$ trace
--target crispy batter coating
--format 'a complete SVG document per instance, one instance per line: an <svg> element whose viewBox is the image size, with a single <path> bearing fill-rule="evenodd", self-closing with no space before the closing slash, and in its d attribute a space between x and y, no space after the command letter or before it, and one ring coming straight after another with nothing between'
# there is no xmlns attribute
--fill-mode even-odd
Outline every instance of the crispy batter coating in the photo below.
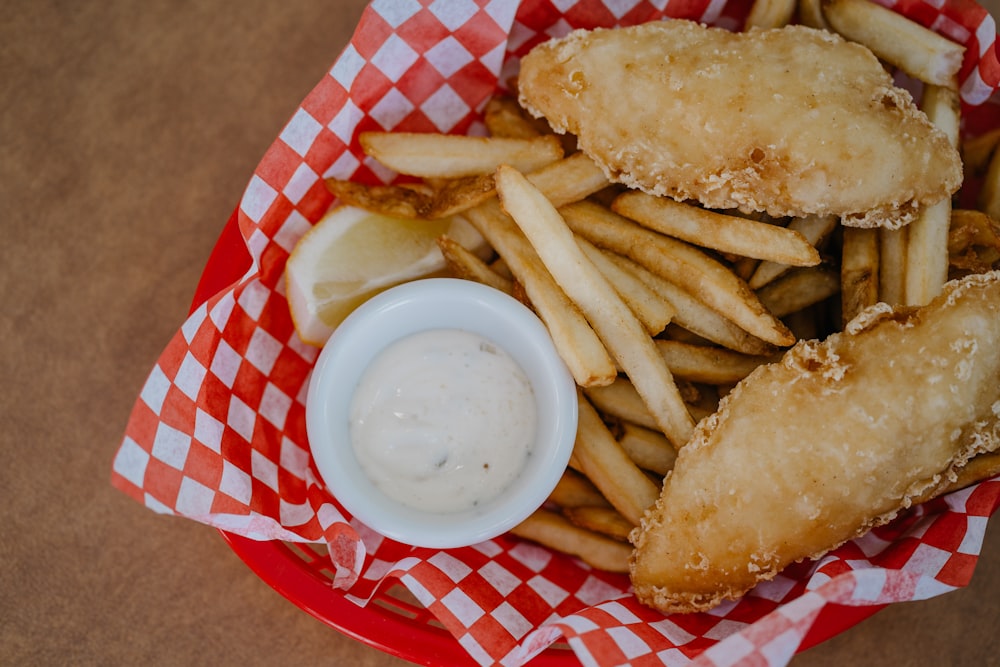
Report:
<svg viewBox="0 0 1000 667"><path fill-rule="evenodd" d="M630 572L637 596L643 603L670 613L706 610L729 598L737 598L760 581L769 579L792 562L816 557L890 519L923 491L951 477L972 455L1000 449L1000 271L948 282L942 295L924 308L894 311L882 303L862 312L844 331L823 341L801 341L778 362L758 368L722 402L717 413L700 423L691 441L682 449L660 497L631 536L635 548Z"/></svg>
<svg viewBox="0 0 1000 667"><path fill-rule="evenodd" d="M829 33L801 26L736 33L683 20L667 20L618 29L579 30L536 47L522 61L518 82L520 101L533 115L545 117L556 131L577 134L580 148L605 169L610 179L653 194L700 201L706 207L768 213L773 216L837 214L849 225L898 227L912 220L919 206L936 202L955 192L963 180L959 154L915 105L909 93L893 86L892 80L869 49Z"/></svg>

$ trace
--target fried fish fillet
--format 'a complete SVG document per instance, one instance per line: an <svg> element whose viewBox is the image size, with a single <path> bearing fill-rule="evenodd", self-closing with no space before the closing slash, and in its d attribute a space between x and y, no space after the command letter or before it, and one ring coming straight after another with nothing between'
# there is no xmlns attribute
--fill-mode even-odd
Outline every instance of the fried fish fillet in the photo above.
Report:
<svg viewBox="0 0 1000 667"><path fill-rule="evenodd" d="M718 412L700 423L689 443L683 447L659 497L630 536L635 546L631 567L632 583L641 602L669 613L707 610L724 600L741 596L759 581L770 579L791 563L818 556L892 518L923 492L951 478L975 454L1000 450L1000 271L950 281L941 296L923 308L895 311L881 303L863 312L842 332L820 341L801 341L778 362L758 368L721 403Z"/></svg>
<svg viewBox="0 0 1000 667"><path fill-rule="evenodd" d="M961 156L915 105L909 93L897 87L869 49L826 32L800 26L736 33L683 20L669 20L616 29L578 30L538 46L522 59L518 83L520 103L535 116L544 116L556 132L577 134L579 147L605 170L611 179L653 194L700 201L705 207L767 213L773 216L838 215L849 225L898 227L912 220L920 206L935 203L954 193L962 182Z"/></svg>

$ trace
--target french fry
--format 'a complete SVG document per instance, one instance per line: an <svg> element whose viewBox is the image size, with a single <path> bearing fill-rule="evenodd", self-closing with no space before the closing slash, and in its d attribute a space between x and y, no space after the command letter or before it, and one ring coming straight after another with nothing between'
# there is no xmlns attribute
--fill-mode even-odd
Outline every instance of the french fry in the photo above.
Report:
<svg viewBox="0 0 1000 667"><path fill-rule="evenodd" d="M611 572L627 573L629 569L629 560L632 550L631 545L574 525L570 520L551 510L539 509L510 531L514 535L532 541L560 552L574 556L595 568Z"/></svg>
<svg viewBox="0 0 1000 667"><path fill-rule="evenodd" d="M699 300L758 338L778 346L790 345L795 341L791 332L764 307L748 286L724 266L693 246L648 229L596 204L582 201L560 209L571 230L598 246L627 256L651 271L669 280L689 293L698 295Z"/></svg>
<svg viewBox="0 0 1000 667"><path fill-rule="evenodd" d="M787 25L795 14L796 4L795 0L754 0L744 25L745 29L756 28L779 28Z"/></svg>
<svg viewBox="0 0 1000 667"><path fill-rule="evenodd" d="M957 209L952 211L951 225L948 239L949 267L949 277L959 277L968 273L979 273L993 270L1000 262L1000 224L981 211L965 209Z"/></svg>
<svg viewBox="0 0 1000 667"><path fill-rule="evenodd" d="M733 272L742 280L747 281L754 273L761 263L758 259L747 257L741 257L737 256L730 262Z"/></svg>
<svg viewBox="0 0 1000 667"><path fill-rule="evenodd" d="M956 253L965 250L969 247L978 245L996 248L1000 240L1000 223L985 213L977 210L957 208L952 210L948 248L950 253Z"/></svg>
<svg viewBox="0 0 1000 667"><path fill-rule="evenodd" d="M548 135L525 139L448 135L428 133L380 132L362 132L358 138L364 151L383 165L399 173L427 178L457 178L492 173L501 164L509 164L525 171L533 171L562 158L564 149L556 136Z"/></svg>
<svg viewBox="0 0 1000 667"><path fill-rule="evenodd" d="M783 317L820 302L838 293L840 286L840 279L837 271L824 266L795 269L758 291L759 300L777 317Z"/></svg>
<svg viewBox="0 0 1000 667"><path fill-rule="evenodd" d="M581 152L551 163L540 169L528 174L527 178L556 208L582 200L608 186L608 181L603 171L585 153Z"/></svg>
<svg viewBox="0 0 1000 667"><path fill-rule="evenodd" d="M637 191L629 191L616 198L611 207L613 211L660 233L701 246L745 257L767 260L794 266L813 266L820 262L819 252L798 232L780 226L727 215L663 197L658 197Z"/></svg>
<svg viewBox="0 0 1000 667"><path fill-rule="evenodd" d="M1000 128L995 128L977 136L964 139L961 146L962 161L967 174L977 174L983 172L988 166L990 160L1000 140Z"/></svg>
<svg viewBox="0 0 1000 667"><path fill-rule="evenodd" d="M627 541L630 533L635 526L627 520L613 508L585 506L564 509L563 513L574 525L612 538L623 542Z"/></svg>
<svg viewBox="0 0 1000 667"><path fill-rule="evenodd" d="M513 281L499 274L495 271L474 253L446 235L441 235L437 240L438 245L452 273L456 277L481 283L509 294L513 293Z"/></svg>
<svg viewBox="0 0 1000 667"><path fill-rule="evenodd" d="M924 305L940 293L948 277L948 261L947 242L951 216L951 199L947 197L937 203L923 208L915 221L909 225L905 274L905 304L915 306ZM948 136L953 146L958 147L959 125L959 99L957 91L939 86L926 86L923 98L923 108L929 119Z"/></svg>
<svg viewBox="0 0 1000 667"><path fill-rule="evenodd" d="M326 188L343 203L388 216L411 218L424 218L432 206L433 196L431 188L427 187L418 188L393 185L384 185L368 186L350 181L330 178L325 180Z"/></svg>
<svg viewBox="0 0 1000 667"><path fill-rule="evenodd" d="M656 335L663 331L676 312L672 305L633 273L616 263L603 252L584 239L575 238L582 251L604 276L640 321L650 335Z"/></svg>
<svg viewBox="0 0 1000 667"><path fill-rule="evenodd" d="M988 163L987 169L982 182L980 191L977 197L977 208L987 214L994 219L1000 220L1000 151L994 151Z"/></svg>
<svg viewBox="0 0 1000 667"><path fill-rule="evenodd" d="M656 501L660 494L660 487L650 480L629 457L602 420L596 410L584 396L579 395L579 423L574 452L580 471L598 488L611 505L629 521L637 525L646 509Z"/></svg>
<svg viewBox="0 0 1000 667"><path fill-rule="evenodd" d="M905 298L905 272L909 226L894 230L883 228L879 228L879 300L893 306L903 305Z"/></svg>
<svg viewBox="0 0 1000 667"><path fill-rule="evenodd" d="M917 23L889 9L868 0L822 0L823 15L833 30L848 39L868 47L875 55L905 72L914 78L929 84L957 89L957 74L963 61L964 47Z"/></svg>
<svg viewBox="0 0 1000 667"><path fill-rule="evenodd" d="M798 6L798 16L800 23L809 27L833 32L822 13L821 0L800 0Z"/></svg>
<svg viewBox="0 0 1000 667"><path fill-rule="evenodd" d="M716 385L723 384L735 384L748 375L761 364L775 360L775 357L745 355L725 348L703 346L667 339L658 339L655 344L675 377L693 382Z"/></svg>
<svg viewBox="0 0 1000 667"><path fill-rule="evenodd" d="M698 395L696 399L688 402L688 406L691 413L694 418L698 422L716 412L718 409L721 396L731 390L732 385L697 385Z"/></svg>
<svg viewBox="0 0 1000 667"><path fill-rule="evenodd" d="M434 190L430 206L423 216L429 219L438 219L458 214L490 198L495 196L495 185L492 174L486 174L447 180Z"/></svg>
<svg viewBox="0 0 1000 667"><path fill-rule="evenodd" d="M817 311L822 304L819 304L791 313L783 318L783 319L799 340L810 340L824 337L828 332L821 327L820 318ZM841 318L838 313L835 319L838 324Z"/></svg>
<svg viewBox="0 0 1000 667"><path fill-rule="evenodd" d="M606 250L604 254L617 264L633 273L674 306L676 313L672 321L687 331L703 339L744 354L757 355L769 354L775 350L774 346L752 335L669 281L654 273L630 259Z"/></svg>
<svg viewBox="0 0 1000 667"><path fill-rule="evenodd" d="M607 385L583 388L586 396L596 409L605 414L618 419L645 427L652 430L658 430L658 425L633 385L628 379L620 377L613 382Z"/></svg>
<svg viewBox="0 0 1000 667"><path fill-rule="evenodd" d="M509 268L503 258L498 256L495 260L490 263L490 268L498 274L509 279L513 280L513 276Z"/></svg>
<svg viewBox="0 0 1000 667"><path fill-rule="evenodd" d="M570 468L566 469L547 499L562 508L568 508L584 506L603 507L611 508L607 500L595 486L583 475Z"/></svg>
<svg viewBox="0 0 1000 667"><path fill-rule="evenodd" d="M577 307L566 295L545 268L534 249L514 223L502 210L498 201L494 198L466 212L466 217L504 260L518 282L523 288L532 306L547 327L557 349L577 383L583 387L611 383L617 376L617 368L603 344Z"/></svg>
<svg viewBox="0 0 1000 667"><path fill-rule="evenodd" d="M543 130L541 125L545 121L537 121L528 117L514 98L505 96L495 96L488 101L484 111L484 123L491 136L506 138L528 139L550 133Z"/></svg>
<svg viewBox="0 0 1000 667"><path fill-rule="evenodd" d="M795 231L802 235L812 247L818 248L822 243L834 230L838 224L837 216L827 215L822 216L814 215L794 219L788 224L787 229ZM775 279L789 270L792 266L775 262L765 261L759 264L748 282L750 288L756 290Z"/></svg>
<svg viewBox="0 0 1000 667"><path fill-rule="evenodd" d="M656 473L662 478L672 469L677 456L677 451L663 435L657 431L628 422L621 422L622 433L619 437L618 441L629 457L639 468Z"/></svg>
<svg viewBox="0 0 1000 667"><path fill-rule="evenodd" d="M857 228L845 227L843 232L841 268L841 311L842 323L846 324L864 309L879 301L879 231L873 228Z"/></svg>
<svg viewBox="0 0 1000 667"><path fill-rule="evenodd" d="M503 207L529 239L545 266L562 289L581 310L620 367L625 371L657 421L658 425L672 442L683 443L689 438L694 425L664 360L657 352L648 333L600 272L581 250L568 226L549 200L518 171L510 166L501 166L496 173L497 191Z"/></svg>
<svg viewBox="0 0 1000 667"><path fill-rule="evenodd" d="M367 186L349 181L336 179L326 179L325 183L329 191L344 203L389 216L425 219L438 219L459 213L493 196L495 191L492 175L478 175L446 180L436 187L420 184Z"/></svg>

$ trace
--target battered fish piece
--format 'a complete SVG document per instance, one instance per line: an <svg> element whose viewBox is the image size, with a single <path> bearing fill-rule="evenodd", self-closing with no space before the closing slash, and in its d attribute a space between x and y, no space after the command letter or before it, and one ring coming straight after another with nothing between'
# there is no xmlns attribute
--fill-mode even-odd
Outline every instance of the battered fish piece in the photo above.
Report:
<svg viewBox="0 0 1000 667"><path fill-rule="evenodd" d="M1000 448L1000 271L948 282L942 295L924 308L895 311L881 303L861 313L844 332L820 341L801 341L778 362L757 368L721 403L718 412L699 423L690 443L683 447L657 501L630 536L635 546L630 577L641 602L669 613L707 610L729 598L735 599L795 561L818 556L892 518L923 492L953 476L972 456Z"/></svg>
<svg viewBox="0 0 1000 667"><path fill-rule="evenodd" d="M920 206L935 203L956 192L963 178L959 153L915 105L909 93L896 87L871 50L832 34L803 26L736 33L683 20L666 20L628 28L581 30L537 46L522 60L518 83L520 103L535 116L544 116L556 132L577 134L579 147L605 170L610 179L653 194L696 200L711 208L767 213L773 217L835 214L852 226L897 228L912 220Z"/></svg>

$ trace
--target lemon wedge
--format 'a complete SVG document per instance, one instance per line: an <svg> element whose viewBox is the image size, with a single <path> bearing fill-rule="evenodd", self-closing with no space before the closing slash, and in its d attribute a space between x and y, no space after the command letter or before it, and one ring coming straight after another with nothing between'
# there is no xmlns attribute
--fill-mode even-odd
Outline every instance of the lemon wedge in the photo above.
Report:
<svg viewBox="0 0 1000 667"><path fill-rule="evenodd" d="M309 345L322 346L339 323L357 307L373 296L391 287L410 280L443 274L445 262L435 240L444 233L473 251L482 252L487 244L465 219L457 216L438 220L420 220L390 217L343 204L333 208L297 242L286 264L286 291L293 322L300 338Z"/></svg>

